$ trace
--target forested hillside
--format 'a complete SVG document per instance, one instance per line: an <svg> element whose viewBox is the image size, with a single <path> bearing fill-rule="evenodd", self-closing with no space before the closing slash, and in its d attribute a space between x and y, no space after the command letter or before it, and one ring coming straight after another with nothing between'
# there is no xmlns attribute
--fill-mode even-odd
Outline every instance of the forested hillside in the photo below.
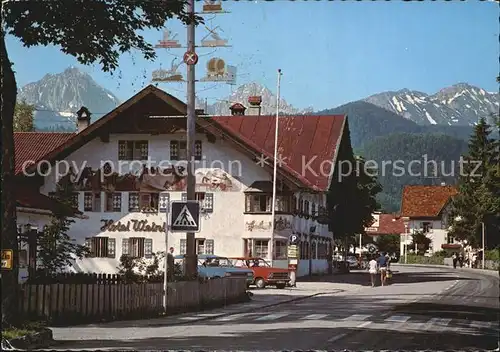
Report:
<svg viewBox="0 0 500 352"><path fill-rule="evenodd" d="M380 182L383 187L383 192L378 196L384 211L391 212L399 212L402 188L406 184L439 184L443 181L447 184L455 184L459 171L459 164L460 156L467 151L467 141L442 134L395 133L384 137L379 137L358 150L360 154L364 156L366 160L374 160L377 164L377 170Z"/></svg>

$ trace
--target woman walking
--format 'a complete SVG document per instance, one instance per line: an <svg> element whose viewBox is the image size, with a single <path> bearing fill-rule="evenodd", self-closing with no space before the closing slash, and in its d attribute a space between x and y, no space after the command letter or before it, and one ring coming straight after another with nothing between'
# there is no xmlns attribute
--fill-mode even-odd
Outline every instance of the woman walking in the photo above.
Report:
<svg viewBox="0 0 500 352"><path fill-rule="evenodd" d="M376 280L378 269L378 264L373 255L368 265L369 269L369 272L371 280L371 283L372 287L375 287Z"/></svg>

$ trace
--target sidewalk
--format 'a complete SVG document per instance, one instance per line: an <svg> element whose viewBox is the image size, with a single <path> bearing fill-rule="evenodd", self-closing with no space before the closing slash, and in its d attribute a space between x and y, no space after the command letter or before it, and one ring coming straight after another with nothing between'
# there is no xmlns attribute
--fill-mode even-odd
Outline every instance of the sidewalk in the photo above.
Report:
<svg viewBox="0 0 500 352"><path fill-rule="evenodd" d="M479 273L484 275L493 276L498 278L500 273L496 270L485 269L469 268L464 268L466 267L460 268L458 267L455 269L451 266L445 265L421 264L408 264L398 263L393 265L397 266L410 267L418 267L437 268L445 270L456 270L462 271L470 273Z"/></svg>

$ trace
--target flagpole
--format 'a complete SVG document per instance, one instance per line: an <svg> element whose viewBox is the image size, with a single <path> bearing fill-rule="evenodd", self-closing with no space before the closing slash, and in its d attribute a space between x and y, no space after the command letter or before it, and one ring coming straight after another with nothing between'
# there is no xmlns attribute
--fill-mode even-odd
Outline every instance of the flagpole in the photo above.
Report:
<svg viewBox="0 0 500 352"><path fill-rule="evenodd" d="M276 107L275 130L274 153L273 181L273 191L271 209L272 214L271 229L271 239L269 248L270 250L271 261L271 265L273 265L274 255L274 241L275 219L276 191L277 175L278 144L279 113L280 92L281 74L282 76L281 69L278 69L277 88Z"/></svg>

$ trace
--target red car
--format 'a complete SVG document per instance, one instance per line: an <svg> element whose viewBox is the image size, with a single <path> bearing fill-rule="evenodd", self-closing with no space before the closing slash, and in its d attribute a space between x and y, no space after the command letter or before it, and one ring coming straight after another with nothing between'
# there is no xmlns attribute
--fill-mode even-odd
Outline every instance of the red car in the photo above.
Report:
<svg viewBox="0 0 500 352"><path fill-rule="evenodd" d="M279 289L285 288L290 279L290 271L287 269L271 267L267 261L261 258L255 257L234 257L230 258L236 267L247 268L251 269L254 274L254 281L251 283L259 288L263 288L267 286L274 286Z"/></svg>

